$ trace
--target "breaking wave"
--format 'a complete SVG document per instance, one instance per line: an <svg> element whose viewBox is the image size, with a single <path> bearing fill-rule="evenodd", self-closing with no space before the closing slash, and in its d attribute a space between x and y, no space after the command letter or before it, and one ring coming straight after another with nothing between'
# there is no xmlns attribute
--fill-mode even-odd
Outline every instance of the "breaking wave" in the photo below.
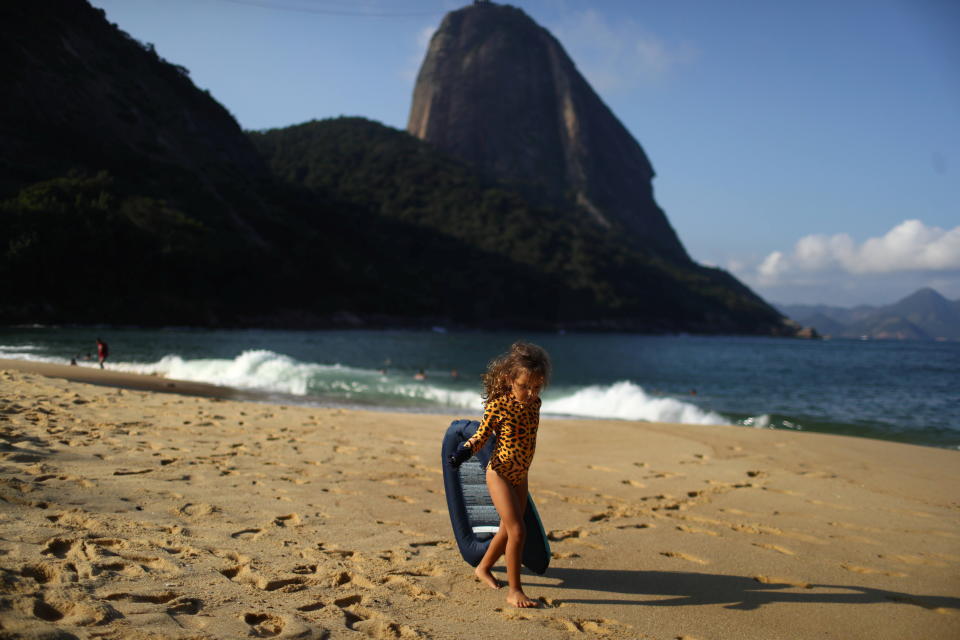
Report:
<svg viewBox="0 0 960 640"><path fill-rule="evenodd" d="M543 412L576 416L696 424L730 424L731 420L717 413L703 410L695 405L669 397L648 394L642 387L628 381L623 381L607 386L589 386L557 398L544 396Z"/></svg>

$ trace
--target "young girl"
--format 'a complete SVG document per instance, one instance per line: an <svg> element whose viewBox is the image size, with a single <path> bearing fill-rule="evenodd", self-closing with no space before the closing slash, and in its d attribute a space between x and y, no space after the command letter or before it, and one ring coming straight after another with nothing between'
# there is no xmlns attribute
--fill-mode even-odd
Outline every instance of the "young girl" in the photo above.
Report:
<svg viewBox="0 0 960 640"><path fill-rule="evenodd" d="M491 573L491 569L501 556L505 554L509 589L507 601L518 608L535 607L537 603L526 596L521 587L520 570L525 534L524 517L528 493L527 473L534 455L541 402L539 394L548 381L551 367L549 357L544 349L530 343L518 342L513 344L508 352L492 360L482 378L485 409L479 429L449 461L456 467L481 449L491 434L496 434L496 443L485 474L488 489L500 519L500 526L474 574L493 589L501 586Z"/></svg>

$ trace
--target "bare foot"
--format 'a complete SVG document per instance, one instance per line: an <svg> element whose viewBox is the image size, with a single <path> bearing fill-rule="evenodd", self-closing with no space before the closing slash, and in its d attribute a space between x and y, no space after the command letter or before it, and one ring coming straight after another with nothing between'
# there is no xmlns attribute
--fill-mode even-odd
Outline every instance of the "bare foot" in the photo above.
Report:
<svg viewBox="0 0 960 640"><path fill-rule="evenodd" d="M507 602L518 608L534 608L539 606L538 602L530 599L521 591L511 591L507 598Z"/></svg>
<svg viewBox="0 0 960 640"><path fill-rule="evenodd" d="M475 568L475 576L482 582L494 589L498 589L502 586L498 580L494 577L489 569L484 569L480 567Z"/></svg>

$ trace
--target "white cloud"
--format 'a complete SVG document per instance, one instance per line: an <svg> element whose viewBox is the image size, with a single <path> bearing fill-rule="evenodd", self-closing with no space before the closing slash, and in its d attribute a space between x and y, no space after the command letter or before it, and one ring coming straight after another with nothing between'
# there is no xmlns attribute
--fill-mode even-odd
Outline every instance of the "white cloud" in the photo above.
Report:
<svg viewBox="0 0 960 640"><path fill-rule="evenodd" d="M882 236L868 239L859 245L847 234L805 236L796 242L792 252L774 251L761 261L753 274L743 263L738 263L735 270L753 279L762 286L772 286L797 281L809 282L812 276L835 274L869 275L916 271L925 272L960 271L960 226L950 230L926 226L921 220L905 220Z"/></svg>
<svg viewBox="0 0 960 640"><path fill-rule="evenodd" d="M946 230L914 219L901 222L882 236L870 238L858 243L848 234L810 235L800 238L791 250L772 252L760 260L738 257L727 262L727 268L766 298L783 302L821 302L846 306L863 303L889 303L922 287L931 286L952 299L960 294L960 226Z"/></svg>
<svg viewBox="0 0 960 640"><path fill-rule="evenodd" d="M577 66L597 90L602 91L629 88L643 82L654 80L698 59L699 52L692 44L685 42L668 42L630 19L609 22L598 10L589 9L568 14L560 24L552 25L550 30L560 41Z"/></svg>

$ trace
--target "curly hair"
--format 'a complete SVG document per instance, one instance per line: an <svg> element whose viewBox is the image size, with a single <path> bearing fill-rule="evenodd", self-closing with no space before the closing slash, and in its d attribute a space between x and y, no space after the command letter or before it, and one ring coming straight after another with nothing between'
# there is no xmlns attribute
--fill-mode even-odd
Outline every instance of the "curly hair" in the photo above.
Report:
<svg viewBox="0 0 960 640"><path fill-rule="evenodd" d="M551 367L550 358L546 350L532 343L518 341L513 344L508 351L491 360L486 371L481 377L483 385L482 397L485 402L491 399L507 395L511 390L510 386L515 378L523 371L542 376L544 387L549 382Z"/></svg>

